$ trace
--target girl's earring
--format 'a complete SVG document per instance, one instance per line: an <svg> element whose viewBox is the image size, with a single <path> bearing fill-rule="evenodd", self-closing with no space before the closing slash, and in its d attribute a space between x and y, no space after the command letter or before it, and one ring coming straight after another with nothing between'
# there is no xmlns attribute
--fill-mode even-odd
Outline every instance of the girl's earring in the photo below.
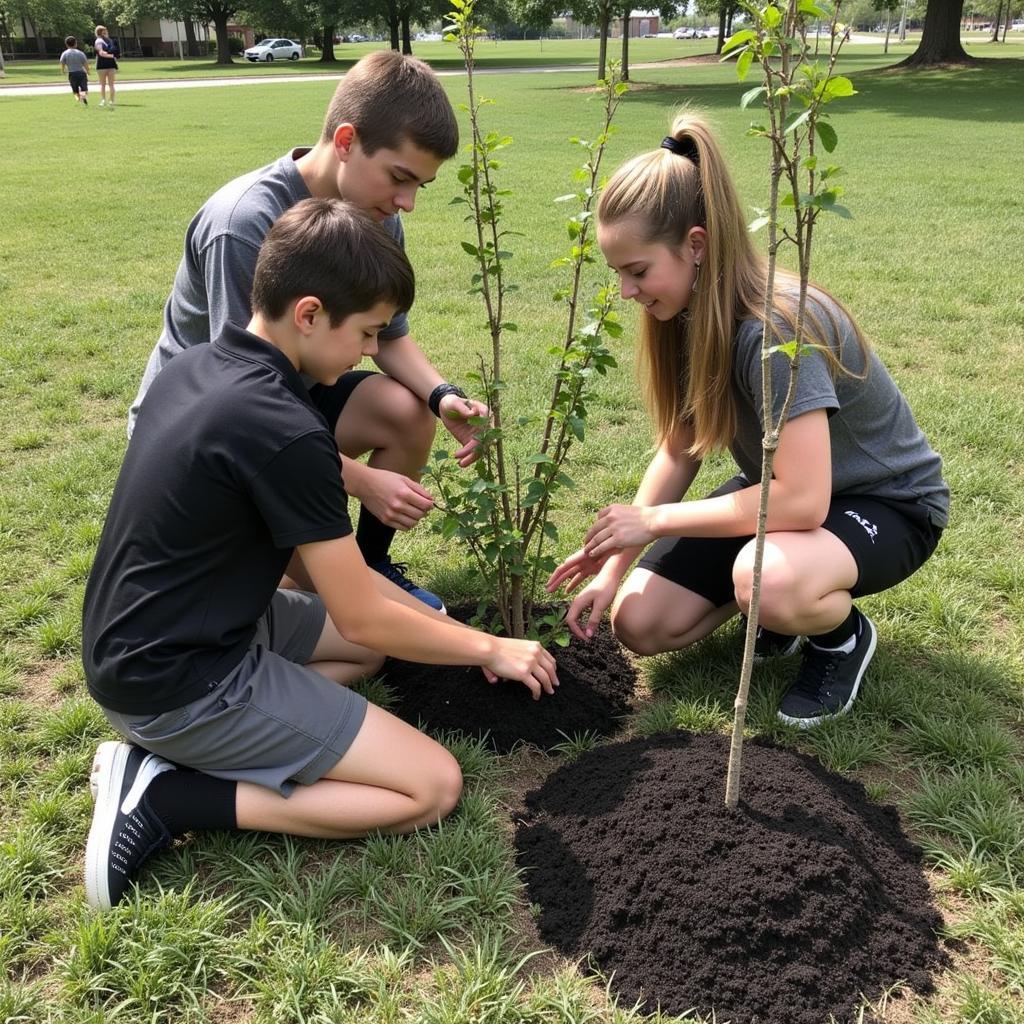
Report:
<svg viewBox="0 0 1024 1024"><path fill-rule="evenodd" d="M696 293L698 289L699 276L701 264L699 261L694 261L695 274L691 290L692 293Z"/></svg>

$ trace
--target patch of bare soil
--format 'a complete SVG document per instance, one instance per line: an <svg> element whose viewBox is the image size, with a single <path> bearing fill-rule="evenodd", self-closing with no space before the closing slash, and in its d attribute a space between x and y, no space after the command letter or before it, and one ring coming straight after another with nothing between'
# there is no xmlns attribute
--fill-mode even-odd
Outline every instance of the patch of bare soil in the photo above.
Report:
<svg viewBox="0 0 1024 1024"><path fill-rule="evenodd" d="M541 938L569 958L592 956L624 1003L643 1000L648 1008L679 1014L689 1009L738 1024L817 1024L833 1015L839 1023L855 1020L863 997L876 1004L898 983L923 996L934 992L933 974L950 962L937 936L943 924L922 869L920 852L903 834L896 809L873 804L859 783L828 772L813 758L752 740L745 747L742 801L738 812L729 812L722 803L728 737L675 733L601 746L553 772L541 787L525 796L526 813L516 832L517 861L525 871L529 899L542 907L538 922Z"/></svg>

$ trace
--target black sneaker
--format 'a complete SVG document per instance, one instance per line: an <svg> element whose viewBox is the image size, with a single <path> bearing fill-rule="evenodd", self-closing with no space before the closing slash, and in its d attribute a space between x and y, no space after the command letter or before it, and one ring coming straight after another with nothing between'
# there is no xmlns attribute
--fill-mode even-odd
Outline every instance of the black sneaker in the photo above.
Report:
<svg viewBox="0 0 1024 1024"><path fill-rule="evenodd" d="M408 568L407 564L394 562L387 557L381 561L369 564L369 568L377 572L409 594L442 614L446 614L446 608L440 597L425 589L415 584L405 575Z"/></svg>
<svg viewBox="0 0 1024 1024"><path fill-rule="evenodd" d="M875 651L877 635L872 621L858 611L858 635L853 650L848 653L822 649L809 642L805 647L797 678L782 699L777 715L782 721L800 728L809 728L820 724L827 719L846 713L856 698L862 679Z"/></svg>
<svg viewBox="0 0 1024 1024"><path fill-rule="evenodd" d="M172 835L150 808L146 796L147 787L158 774L173 769L174 765L136 746L120 741L108 741L100 744L95 755L90 778L90 787L95 803L92 823L86 847L85 880L87 902L95 909L109 909L121 900L142 863L152 854L170 844Z"/></svg>
<svg viewBox="0 0 1024 1024"><path fill-rule="evenodd" d="M804 638L798 635L796 636L774 632L759 625L756 633L754 649L754 661L759 662L774 658L792 655L800 648ZM747 616L741 613L741 636L745 636L747 624Z"/></svg>

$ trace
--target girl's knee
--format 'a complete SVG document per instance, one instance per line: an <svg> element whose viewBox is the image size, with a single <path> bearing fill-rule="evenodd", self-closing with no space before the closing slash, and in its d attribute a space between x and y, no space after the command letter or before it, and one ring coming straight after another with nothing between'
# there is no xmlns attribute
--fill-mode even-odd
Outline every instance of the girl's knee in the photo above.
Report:
<svg viewBox="0 0 1024 1024"><path fill-rule="evenodd" d="M433 438L436 428L436 420L426 403L406 387L396 381L389 381L386 405L388 418L393 428L400 437Z"/></svg>
<svg viewBox="0 0 1024 1024"><path fill-rule="evenodd" d="M421 797L423 804L423 824L431 824L449 815L456 807L463 791L463 776L458 762L448 751L441 748L443 755L437 758Z"/></svg>
<svg viewBox="0 0 1024 1024"><path fill-rule="evenodd" d="M380 652L371 649L367 649L361 660L360 664L363 676L368 677L374 676L380 672L386 660L386 655Z"/></svg>
<svg viewBox="0 0 1024 1024"><path fill-rule="evenodd" d="M657 622L646 609L639 607L627 600L619 604L613 611L611 617L611 629L621 644L635 654L645 656L661 653L666 649Z"/></svg>

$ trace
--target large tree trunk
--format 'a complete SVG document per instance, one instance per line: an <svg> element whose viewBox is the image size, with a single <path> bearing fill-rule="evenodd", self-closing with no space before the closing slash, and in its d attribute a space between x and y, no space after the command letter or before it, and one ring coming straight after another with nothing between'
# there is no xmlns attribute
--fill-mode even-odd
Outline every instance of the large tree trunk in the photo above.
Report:
<svg viewBox="0 0 1024 1024"><path fill-rule="evenodd" d="M318 62L325 63L336 63L337 59L334 52L334 44L335 24L325 24L321 26L321 55Z"/></svg>
<svg viewBox="0 0 1024 1024"><path fill-rule="evenodd" d="M186 47L186 51L189 57L200 57L198 41L196 35L194 22L187 16L183 22L185 31Z"/></svg>
<svg viewBox="0 0 1024 1024"><path fill-rule="evenodd" d="M715 54L720 54L727 36L727 12L726 7L723 3L719 9L719 26Z"/></svg>
<svg viewBox="0 0 1024 1024"><path fill-rule="evenodd" d="M233 62L231 55L228 31L228 16L225 14L214 17L215 32L217 43L217 64L232 64Z"/></svg>
<svg viewBox="0 0 1024 1024"><path fill-rule="evenodd" d="M599 26L599 47L598 70L598 80L603 80L606 76L607 54L608 37L610 26L610 15L606 8L600 15Z"/></svg>
<svg viewBox="0 0 1024 1024"><path fill-rule="evenodd" d="M632 10L631 6L624 9L623 18L623 24L621 50L621 77L623 81L629 81L629 16Z"/></svg>
<svg viewBox="0 0 1024 1024"><path fill-rule="evenodd" d="M989 41L997 43L1000 41L1000 31L1003 12L1003 1L999 0L996 14L993 20L993 33Z"/></svg>
<svg viewBox="0 0 1024 1024"><path fill-rule="evenodd" d="M960 25L964 0L929 0L925 17L921 41L916 51L896 66L912 68L951 65L968 65L976 62L964 50L960 41Z"/></svg>
<svg viewBox="0 0 1024 1024"><path fill-rule="evenodd" d="M397 51L401 50L400 33L400 26L398 14L389 12L387 18L389 27L390 41L390 49Z"/></svg>
<svg viewBox="0 0 1024 1024"><path fill-rule="evenodd" d="M410 26L410 12L408 6L402 10L401 17L402 49L403 54L408 55L412 54Z"/></svg>

